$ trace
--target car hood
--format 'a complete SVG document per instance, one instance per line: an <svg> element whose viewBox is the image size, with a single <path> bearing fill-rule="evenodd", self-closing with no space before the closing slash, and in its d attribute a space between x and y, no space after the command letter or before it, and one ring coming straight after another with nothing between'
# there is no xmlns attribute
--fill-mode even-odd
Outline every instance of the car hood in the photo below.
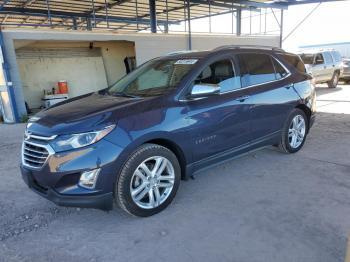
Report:
<svg viewBox="0 0 350 262"><path fill-rule="evenodd" d="M38 135L47 136L66 134L78 133L101 129L112 124L116 124L119 119L128 115L137 113L139 111L145 111L149 105L155 103L146 103L151 100L156 98L136 98L113 96L105 94L93 93L90 94L67 100L65 102L54 105L54 106L42 111L35 115L27 126L28 131Z"/></svg>

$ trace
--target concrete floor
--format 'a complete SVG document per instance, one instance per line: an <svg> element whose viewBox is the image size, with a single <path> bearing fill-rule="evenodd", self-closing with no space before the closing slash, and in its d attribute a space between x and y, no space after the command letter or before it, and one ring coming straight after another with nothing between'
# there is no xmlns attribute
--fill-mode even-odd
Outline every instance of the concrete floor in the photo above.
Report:
<svg viewBox="0 0 350 262"><path fill-rule="evenodd" d="M281 154L274 148L264 149L202 172L194 181L183 182L173 203L163 212L155 216L143 219L131 217L115 209L108 213L97 210L58 207L30 191L21 180L19 169L20 147L24 125L0 125L0 261L190 261L226 261L253 262L257 261L278 262L331 262L344 260L347 237L350 231L350 86L340 86L333 90L323 87L317 88L319 112L317 121L309 136L304 148L299 153L292 155Z"/></svg>

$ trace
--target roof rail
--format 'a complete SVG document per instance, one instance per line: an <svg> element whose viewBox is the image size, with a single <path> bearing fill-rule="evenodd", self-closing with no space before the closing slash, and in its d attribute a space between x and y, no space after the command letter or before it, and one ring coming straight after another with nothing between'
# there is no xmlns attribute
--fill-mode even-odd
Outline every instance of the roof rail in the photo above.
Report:
<svg viewBox="0 0 350 262"><path fill-rule="evenodd" d="M332 48L314 48L306 49L302 48L301 50L300 48L298 52L307 53L315 53L329 51L337 51L336 49Z"/></svg>
<svg viewBox="0 0 350 262"><path fill-rule="evenodd" d="M166 54L168 55L176 55L189 53L196 52L196 50L177 50L179 51L175 51L168 53Z"/></svg>
<svg viewBox="0 0 350 262"><path fill-rule="evenodd" d="M248 48L261 49L270 50L286 52L282 48L270 46L258 45L223 45L225 46L220 46L212 50L217 50L234 49L243 49Z"/></svg>

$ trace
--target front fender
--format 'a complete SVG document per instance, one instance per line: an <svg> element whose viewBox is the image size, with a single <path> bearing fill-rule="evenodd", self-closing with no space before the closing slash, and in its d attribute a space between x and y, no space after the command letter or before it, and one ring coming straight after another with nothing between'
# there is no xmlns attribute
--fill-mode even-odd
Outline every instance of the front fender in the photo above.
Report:
<svg viewBox="0 0 350 262"><path fill-rule="evenodd" d="M130 154L143 144L156 140L160 140L167 141L175 146L180 149L185 158L186 162L190 161L192 155L190 151L185 149L185 144L181 143L183 140L183 136L177 132L158 131L152 132L145 132L138 136L133 136L121 128L117 128L112 136L107 136L105 139L114 144L123 148L122 154L123 158L129 158Z"/></svg>
<svg viewBox="0 0 350 262"><path fill-rule="evenodd" d="M127 159L134 150L144 143L154 140L165 140L170 142L182 151L185 159L187 163L191 162L192 151L190 147L190 143L188 141L188 132L191 124L186 117L187 113L185 106L182 104L173 103L171 107L161 107L146 111L120 119L119 119L116 127L109 135L104 138L110 142L115 144L120 147L123 148L122 159Z"/></svg>

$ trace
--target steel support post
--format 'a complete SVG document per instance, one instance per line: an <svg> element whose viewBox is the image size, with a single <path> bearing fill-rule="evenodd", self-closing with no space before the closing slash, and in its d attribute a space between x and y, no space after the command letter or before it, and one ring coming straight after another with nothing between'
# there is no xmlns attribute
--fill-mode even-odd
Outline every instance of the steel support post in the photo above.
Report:
<svg viewBox="0 0 350 262"><path fill-rule="evenodd" d="M236 35L239 36L241 35L241 24L242 16L241 18L242 12L242 11L239 7L236 11Z"/></svg>
<svg viewBox="0 0 350 262"><path fill-rule="evenodd" d="M154 0L149 0L149 10L150 22L151 32L153 33L157 33L157 26L156 9L156 1Z"/></svg>
<svg viewBox="0 0 350 262"><path fill-rule="evenodd" d="M190 4L190 0L187 0L187 12L188 28L188 49L191 50L192 50L192 44L191 27L191 21Z"/></svg>
<svg viewBox="0 0 350 262"><path fill-rule="evenodd" d="M280 48L282 48L283 36L283 27L284 13L282 8L281 10L280 25Z"/></svg>

